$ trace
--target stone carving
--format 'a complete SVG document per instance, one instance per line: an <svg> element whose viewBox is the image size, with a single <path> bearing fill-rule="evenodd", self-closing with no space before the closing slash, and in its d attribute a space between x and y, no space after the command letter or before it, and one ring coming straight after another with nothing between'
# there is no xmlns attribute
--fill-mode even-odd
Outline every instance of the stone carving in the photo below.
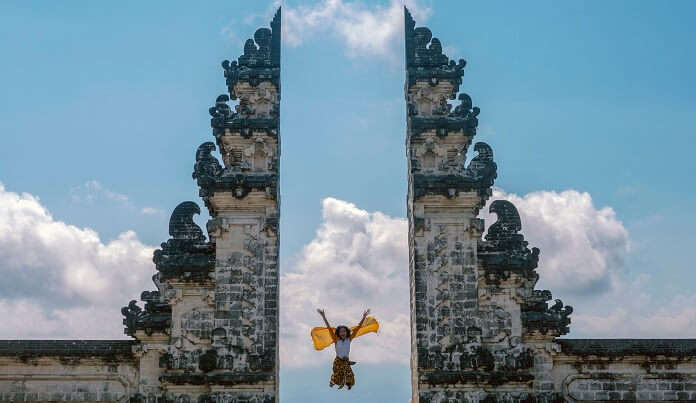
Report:
<svg viewBox="0 0 696 403"><path fill-rule="evenodd" d="M214 107L209 108L209 113L211 116L211 125L214 129L214 134L216 137L224 134L224 129L227 123L233 120L236 116L236 114L227 103L230 99L227 94L222 94L217 97Z"/></svg>
<svg viewBox="0 0 696 403"><path fill-rule="evenodd" d="M407 94L408 116L412 118L427 118L439 120L447 117L452 106L447 101L447 99L454 99L453 93L457 91L452 88L451 83L434 86L426 82L422 82L410 89Z"/></svg>
<svg viewBox="0 0 696 403"><path fill-rule="evenodd" d="M458 117L469 119L473 122L475 122L474 127L478 126L478 119L476 118L480 113L480 107L473 107L473 102L471 98L468 94L464 93L460 93L458 97L460 104L456 106L454 110L449 116Z"/></svg>
<svg viewBox="0 0 696 403"><path fill-rule="evenodd" d="M535 247L531 249L527 248L528 242L524 240L523 235L518 233L521 229L521 221L517 209L511 202L504 200L496 200L489 206L489 212L497 214L497 221L489 227L485 240L479 244L478 255L481 262L486 271L487 281L496 283L509 277L510 272L515 272L535 282L538 277L535 271L539 258L539 249Z"/></svg>
<svg viewBox="0 0 696 403"><path fill-rule="evenodd" d="M411 118L411 133L412 139L417 137L428 131L434 131L438 137L443 138L454 132L460 132L469 137L466 145L470 144L472 138L476 135L476 131L479 123L478 118L480 111L480 107L473 107L472 99L468 94L460 93L458 97L460 104L456 106L452 112L450 112L452 106L443 98L439 98L439 106L433 109L432 114L435 116L419 116L415 104L416 100L413 96L408 103L408 111Z"/></svg>
<svg viewBox="0 0 696 403"><path fill-rule="evenodd" d="M236 113L227 103L230 99L227 94L223 94L217 97L215 105L208 110L211 117L211 126L213 129L213 134L219 142L220 136L224 136L227 128L232 133L239 133L242 137L247 138L251 137L254 132L262 132L272 137L277 138L279 122L278 118L279 112L277 105L274 101L275 96L268 88L258 88L253 95L242 100L236 107ZM251 105L263 102L265 105L265 109L269 109L267 116L253 116L256 112Z"/></svg>
<svg viewBox="0 0 696 403"><path fill-rule="evenodd" d="M495 200L489 208L489 212L497 214L498 219L495 223L491 225L485 239L493 244L496 248L505 250L518 248L523 242L523 236L517 233L522 229L520 216L514 204L506 200Z"/></svg>
<svg viewBox="0 0 696 403"><path fill-rule="evenodd" d="M169 232L172 237L166 242L161 244L161 248L154 251L153 260L162 278L166 279L174 277L200 281L209 280L209 274L214 268L215 257L214 246L205 242L205 237L202 230L193 220L193 216L200 213L200 209L196 203L188 201L180 204L175 208L171 216L169 226Z"/></svg>
<svg viewBox="0 0 696 403"><path fill-rule="evenodd" d="M271 28L261 28L256 31L253 38L246 41L243 54L235 61L225 60L222 64L230 98L219 96L215 106L210 109L213 132L224 155L227 151L222 146L221 137L238 134L246 139L259 132L277 139L279 131L280 66L280 49L281 19L280 8L271 22ZM233 113L226 102L230 99L239 101Z"/></svg>
<svg viewBox="0 0 696 403"><path fill-rule="evenodd" d="M447 174L443 175L435 174L424 174L416 173L413 175L414 187L414 196L418 198L428 194L443 195L447 197L455 197L461 192L476 190L482 198L486 198L491 194L490 188L493 184L497 176L497 166L493 159L493 153L491 148L487 143L479 142L474 145L474 150L478 152L478 155L472 159L468 167L460 169L461 174Z"/></svg>
<svg viewBox="0 0 696 403"><path fill-rule="evenodd" d="M259 28L254 35L254 39L248 39L244 46L244 53L235 61L225 60L222 64L231 99L238 99L234 88L239 81L244 81L254 86L258 85L261 81L271 81L276 87L280 89L280 42L281 12L279 8L270 24L272 28Z"/></svg>
<svg viewBox="0 0 696 403"><path fill-rule="evenodd" d="M223 122L228 120L234 117L235 113L234 112L227 103L230 99L227 94L221 94L216 98L215 105L209 109L209 113L213 119L222 119Z"/></svg>
<svg viewBox="0 0 696 403"><path fill-rule="evenodd" d="M182 240L187 240L199 243L206 241L201 229L193 220L193 216L200 213L200 209L195 202L187 201L179 204L174 210L170 217L169 226L169 233L173 239Z"/></svg>
<svg viewBox="0 0 696 403"><path fill-rule="evenodd" d="M431 85L436 85L443 80L451 81L454 87L458 88L461 82L466 61L461 58L457 63L443 54L440 40L432 37L432 32L426 27L415 28L415 23L409 11L405 8L405 38L406 62L408 77L407 86L411 87L417 80L425 80Z"/></svg>
<svg viewBox="0 0 696 403"><path fill-rule="evenodd" d="M216 150L215 144L211 142L206 142L200 145L196 153L196 161L194 165L194 170L192 174L193 179L196 179L197 183L200 188L201 197L207 196L211 186L213 186L223 170L219 162L211 153Z"/></svg>
<svg viewBox="0 0 696 403"><path fill-rule="evenodd" d="M264 191L269 198L274 199L277 197L277 174L253 174L235 173L231 172L223 175L215 182L214 187L217 191L229 190L235 198L242 199L253 190Z"/></svg>
<svg viewBox="0 0 696 403"><path fill-rule="evenodd" d="M277 117L277 109L274 111L275 117L255 117L251 118L234 115L233 119L222 121L215 118L211 119L211 125L213 129L213 133L219 142L219 137L225 135L225 129L227 129L232 133L238 133L244 138L249 138L255 133L263 133L273 138L277 138L278 134L279 121Z"/></svg>
<svg viewBox="0 0 696 403"><path fill-rule="evenodd" d="M162 298L160 291L143 291L141 294L141 301L145 302L145 311L149 311L152 312L160 310L161 311L169 311L169 306L166 301Z"/></svg>
<svg viewBox="0 0 696 403"><path fill-rule="evenodd" d="M569 317L573 310L572 306L565 306L560 299L556 299L553 305L549 307L546 302L552 299L552 293L548 290L534 290L532 294L521 308L521 315L523 326L527 332L537 331L543 334L551 334L557 336L568 334L571 321Z"/></svg>
<svg viewBox="0 0 696 403"><path fill-rule="evenodd" d="M123 323L126 327L124 333L130 336L134 336L136 331L143 330L147 335L151 335L155 332L168 332L171 325L171 309L168 304L160 302L159 292L146 292L140 298L147 303L144 310L138 307L135 300L131 300L128 306L122 308L121 312L124 317Z"/></svg>
<svg viewBox="0 0 696 403"><path fill-rule="evenodd" d="M232 168L223 170L216 158L210 153L216 149L214 143L210 142L206 142L199 146L196 156L196 160L192 177L197 180L197 183L200 189L199 194L208 203L208 197L216 191L230 190L235 198L244 198L251 190L260 190L266 192L269 198L275 198L277 189L277 174L273 173L249 174L237 171Z"/></svg>
<svg viewBox="0 0 696 403"><path fill-rule="evenodd" d="M464 172L464 177L473 183L477 183L479 187L491 187L497 176L497 165L493 160L493 152L491 147L487 143L481 142L477 142L474 147L474 150L479 154L473 158L469 165Z"/></svg>

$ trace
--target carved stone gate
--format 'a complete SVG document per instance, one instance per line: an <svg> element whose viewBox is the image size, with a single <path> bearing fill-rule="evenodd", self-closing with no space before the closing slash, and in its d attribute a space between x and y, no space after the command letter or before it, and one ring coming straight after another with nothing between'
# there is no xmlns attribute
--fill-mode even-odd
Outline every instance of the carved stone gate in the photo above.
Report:
<svg viewBox="0 0 696 403"><path fill-rule="evenodd" d="M483 239L484 223L477 216L492 194L491 188L498 173L491 146L483 142L474 143L475 157L466 165L467 153L477 130L480 110L466 93L459 92L466 62L450 60L443 52L442 44L427 27L418 27L405 8L405 40L407 125L409 257L411 311L411 346L412 402L492 402L635 401L696 400L696 340L586 340L557 338L568 333L572 309L557 299L549 305L553 295L547 290L535 290L540 249L530 248L520 232L522 224L515 206L504 200L493 200L489 210L498 217Z"/></svg>
<svg viewBox="0 0 696 403"><path fill-rule="evenodd" d="M535 290L540 251L529 247L520 232L522 225L515 206L505 200L492 201L489 210L498 216L483 238L484 224L477 214L491 196L491 188L498 173L491 146L481 141L474 144L475 157L467 164L467 154L477 130L479 111L467 94L459 92L466 62L449 60L428 28L418 27L405 9L408 195L412 392L412 403L467 402L696 401L696 340L589 340L557 338L568 333L572 308L553 298L549 290ZM239 59L222 63L227 89L209 110L214 141L201 144L196 152L193 174L211 218L207 225L208 238L192 219L201 209L192 201L180 203L172 213L169 226L170 238L154 253L156 290L142 292L143 307L133 300L123 309L125 332L135 340L0 340L0 401L85 401L269 403L278 401L279 183L280 139L279 131L281 14L279 9L268 28L261 28L248 40ZM212 153L218 149L222 164Z"/></svg>

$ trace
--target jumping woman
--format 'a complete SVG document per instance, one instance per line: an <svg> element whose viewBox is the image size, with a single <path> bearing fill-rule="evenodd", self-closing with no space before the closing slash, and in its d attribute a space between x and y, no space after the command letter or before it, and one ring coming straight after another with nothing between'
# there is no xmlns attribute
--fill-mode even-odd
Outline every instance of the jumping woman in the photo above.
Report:
<svg viewBox="0 0 696 403"><path fill-rule="evenodd" d="M314 328L311 333L315 349L320 350L334 343L336 355L333 364L333 369L329 384L330 388L337 384L339 390L345 386L350 389L354 386L355 382L354 374L350 366L356 363L349 360L350 346L353 339L364 334L378 331L379 325L374 318L368 317L370 310L365 311L359 324L350 329L347 326L341 325L333 329L327 320L323 309L316 309L321 316L327 328Z"/></svg>

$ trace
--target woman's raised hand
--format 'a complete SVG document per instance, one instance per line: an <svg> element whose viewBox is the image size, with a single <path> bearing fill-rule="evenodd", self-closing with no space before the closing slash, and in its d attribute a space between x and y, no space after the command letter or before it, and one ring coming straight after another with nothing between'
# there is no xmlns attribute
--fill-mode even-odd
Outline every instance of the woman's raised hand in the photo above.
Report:
<svg viewBox="0 0 696 403"><path fill-rule="evenodd" d="M367 317L370 313L370 309L368 308L365 312L364 310L363 317Z"/></svg>
<svg viewBox="0 0 696 403"><path fill-rule="evenodd" d="M325 311L323 309L319 308L318 307L317 312L322 316L324 316L325 315Z"/></svg>

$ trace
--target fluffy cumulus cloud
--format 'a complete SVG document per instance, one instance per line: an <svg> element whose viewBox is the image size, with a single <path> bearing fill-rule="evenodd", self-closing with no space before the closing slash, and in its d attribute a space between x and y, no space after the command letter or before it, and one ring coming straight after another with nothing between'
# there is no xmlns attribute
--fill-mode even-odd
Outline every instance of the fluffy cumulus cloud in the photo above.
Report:
<svg viewBox="0 0 696 403"><path fill-rule="evenodd" d="M571 190L561 192L545 191L532 192L523 196L508 194L500 189L495 189L491 200L502 199L508 200L516 206L522 220L522 232L531 245L540 248L541 254L539 272L541 277L540 286L572 295L588 295L605 293L615 287L619 277L625 270L625 259L629 249L629 241L628 232L610 207L596 208L589 194ZM489 217L487 205L482 211L481 216L489 226L495 221L495 217Z"/></svg>
<svg viewBox="0 0 696 403"><path fill-rule="evenodd" d="M384 57L393 61L399 60L402 47L401 40L403 33L403 8L405 4L419 23L423 23L430 13L429 9L420 5L414 0L393 0L385 4L365 3L357 1L335 0L323 0L314 4L297 6L283 5L283 39L289 46L297 46L313 37L333 35L345 46L347 54L352 57L365 56L373 56Z"/></svg>
<svg viewBox="0 0 696 403"><path fill-rule="evenodd" d="M666 300L656 297L652 291L660 288L659 280L647 275L640 275L633 280L619 283L611 293L607 293L597 298L582 299L577 301L577 308L573 316L570 336L575 337L672 338L696 338L696 294L686 295L676 295Z"/></svg>
<svg viewBox="0 0 696 403"><path fill-rule="evenodd" d="M570 337L696 337L696 295L677 295L665 301L658 296L659 287L655 282L660 280L645 274L634 276L626 263L630 248L629 233L610 207L597 208L589 194L571 190L561 192L539 191L520 196L496 189L491 200L507 199L517 206L522 222L522 232L531 245L541 249L539 269L540 279L537 287L551 290L555 297L561 297L566 303L576 306L573 316ZM496 218L488 215L486 206L481 215L486 221L486 225L492 224Z"/></svg>
<svg viewBox="0 0 696 403"><path fill-rule="evenodd" d="M292 267L281 279L281 355L284 365L303 366L317 363L317 354L313 349L309 335L312 327L322 325L321 320L315 309L323 306L332 325L344 324L350 326L357 324L364 309L371 308L383 327L378 335L371 334L361 338L350 354L362 362L382 362L386 361L407 362L410 351L407 223L404 219L390 217L378 212L367 212L348 202L327 198L322 201L323 221L314 239L303 248ZM331 348L322 351L328 356L334 354Z"/></svg>
<svg viewBox="0 0 696 403"><path fill-rule="evenodd" d="M0 274L4 280L0 284L0 314L5 321L0 330L0 337L82 337L112 338L122 334L120 307L139 294L140 290L152 288L150 278L154 269L151 259L153 248L141 243L133 231L123 232L117 239L104 243L96 232L88 228L79 228L54 219L35 196L7 191L0 183Z"/></svg>

